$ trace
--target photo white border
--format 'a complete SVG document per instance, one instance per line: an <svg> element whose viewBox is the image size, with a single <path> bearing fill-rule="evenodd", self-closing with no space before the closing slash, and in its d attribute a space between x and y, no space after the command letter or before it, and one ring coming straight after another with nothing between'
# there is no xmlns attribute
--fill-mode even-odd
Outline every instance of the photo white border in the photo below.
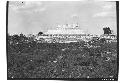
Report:
<svg viewBox="0 0 125 83"><path fill-rule="evenodd" d="M124 36L125 34L125 21L124 23L125 15L125 0L119 0L119 76L118 81L61 81L53 80L55 81L49 80L27 80L29 81L25 80L7 80L7 63L6 58L7 60L6 53L6 4L7 0L1 0L0 3L0 57L1 55L0 60L0 82L3 83L16 83L27 82L34 83L35 81L39 83L43 82L47 83L51 82L52 83L64 83L64 82L66 83L77 82L81 83L86 82L84 83L88 82L87 83L91 82L95 83L99 82L104 83L110 82L111 83L111 82L116 83L114 82L124 83L125 81L124 75L125 73L125 69L124 65L125 61L124 59L125 59L124 51L125 41L124 42L125 38ZM53 0L56 1L79 1L77 0ZM54 1L52 0L37 0L40 1ZM20 1L30 1L28 0L17 0ZM116 1L114 0L104 0L107 1ZM8 0L11 1L18 1L16 0ZM34 0L29 0L32 1L36 1ZM101 0L97 0L99 1Z"/></svg>

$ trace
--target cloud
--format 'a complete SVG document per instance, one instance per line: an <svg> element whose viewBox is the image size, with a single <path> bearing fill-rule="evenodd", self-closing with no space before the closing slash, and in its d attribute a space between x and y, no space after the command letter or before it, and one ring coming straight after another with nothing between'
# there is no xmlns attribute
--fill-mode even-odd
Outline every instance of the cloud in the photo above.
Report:
<svg viewBox="0 0 125 83"><path fill-rule="evenodd" d="M40 1L29 1L25 2L25 4L24 8L36 7L37 6L38 7L43 5L44 4Z"/></svg>
<svg viewBox="0 0 125 83"><path fill-rule="evenodd" d="M115 16L115 12L110 12L106 11L108 12L100 12L93 15L93 17L114 17Z"/></svg>
<svg viewBox="0 0 125 83"><path fill-rule="evenodd" d="M110 13L108 12L99 12L101 13L97 13L92 17L104 17L108 15Z"/></svg>
<svg viewBox="0 0 125 83"><path fill-rule="evenodd" d="M106 5L101 7L105 8L103 9L109 9L113 8L113 5Z"/></svg>
<svg viewBox="0 0 125 83"><path fill-rule="evenodd" d="M99 4L101 11L94 14L93 17L114 17L116 13L115 10L116 3L115 5L115 3L107 2L103 3L105 2Z"/></svg>
<svg viewBox="0 0 125 83"><path fill-rule="evenodd" d="M45 9L47 8L40 8L38 9L33 10L36 12L43 11L47 10Z"/></svg>
<svg viewBox="0 0 125 83"><path fill-rule="evenodd" d="M44 11L47 9L43 6L43 2L39 1L27 1L23 2L19 1L10 1L10 3L9 7L13 10L17 12L23 11L26 12L33 12Z"/></svg>

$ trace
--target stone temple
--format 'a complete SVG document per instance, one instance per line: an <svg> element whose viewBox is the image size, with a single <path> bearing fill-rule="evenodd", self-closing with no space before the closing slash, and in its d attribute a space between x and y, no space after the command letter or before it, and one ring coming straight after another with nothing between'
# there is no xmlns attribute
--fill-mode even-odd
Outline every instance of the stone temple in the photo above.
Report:
<svg viewBox="0 0 125 83"><path fill-rule="evenodd" d="M35 39L38 40L42 41L40 40L45 40L45 42L51 43L55 42L62 43L79 42L83 41L87 42L92 40L93 39L97 39L104 38L110 41L110 40L113 41L111 40L117 41L117 36L112 34L108 35L110 34L103 34L99 36L99 35L88 34L84 33L85 32L81 29L80 29L78 24L67 24L63 25L57 25L56 29L52 30L49 30L45 33L36 37Z"/></svg>
<svg viewBox="0 0 125 83"><path fill-rule="evenodd" d="M84 31L79 29L79 25L77 24L66 24L64 25L57 25L56 29L54 30L49 30L44 34L54 34L52 35L57 34L61 34L65 35L65 34L69 35L78 34L85 34Z"/></svg>
<svg viewBox="0 0 125 83"><path fill-rule="evenodd" d="M87 34L85 34L83 30L80 29L78 24L66 24L64 25L57 25L56 29L54 30L49 30L45 33L40 36L39 36L35 39L39 40L43 39L48 42L52 42L53 41L58 42L62 42L65 43L63 42L67 43L71 42L84 41L82 40L87 41L91 40L91 37L93 37L93 35Z"/></svg>

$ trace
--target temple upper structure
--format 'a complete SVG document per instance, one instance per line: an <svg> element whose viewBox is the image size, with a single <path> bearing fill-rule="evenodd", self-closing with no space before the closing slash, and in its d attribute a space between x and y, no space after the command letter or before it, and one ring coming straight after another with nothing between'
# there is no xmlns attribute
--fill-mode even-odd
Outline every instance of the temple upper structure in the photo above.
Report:
<svg viewBox="0 0 125 83"><path fill-rule="evenodd" d="M84 31L80 29L78 24L67 24L63 25L57 25L56 29L54 30L49 30L44 34L84 34Z"/></svg>

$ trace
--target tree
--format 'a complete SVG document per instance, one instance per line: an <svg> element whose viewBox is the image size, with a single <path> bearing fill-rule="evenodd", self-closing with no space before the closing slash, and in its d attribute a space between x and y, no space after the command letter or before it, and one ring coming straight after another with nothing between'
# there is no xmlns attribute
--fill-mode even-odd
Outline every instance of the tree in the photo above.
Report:
<svg viewBox="0 0 125 83"><path fill-rule="evenodd" d="M111 34L111 31L109 27L105 27L104 29L103 27L104 33L105 34L109 34L107 35Z"/></svg>
<svg viewBox="0 0 125 83"><path fill-rule="evenodd" d="M21 33L20 36L20 41L23 42L28 39L25 35Z"/></svg>
<svg viewBox="0 0 125 83"><path fill-rule="evenodd" d="M14 36L13 34L13 39L11 40L18 42L20 41L20 37L16 34Z"/></svg>
<svg viewBox="0 0 125 83"><path fill-rule="evenodd" d="M43 34L43 32L39 32L38 35L39 36Z"/></svg>

